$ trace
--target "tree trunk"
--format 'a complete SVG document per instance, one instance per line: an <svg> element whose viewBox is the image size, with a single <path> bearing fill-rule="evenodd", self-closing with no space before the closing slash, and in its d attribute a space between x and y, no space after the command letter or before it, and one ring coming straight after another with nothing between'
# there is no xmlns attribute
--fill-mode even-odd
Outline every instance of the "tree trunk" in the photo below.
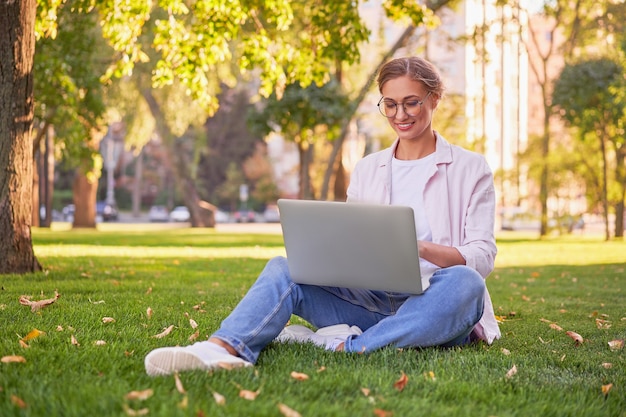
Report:
<svg viewBox="0 0 626 417"><path fill-rule="evenodd" d="M33 63L35 47L35 35L34 28L36 12L36 0L31 0L0 1L0 91L0 158L0 273L26 273L40 271L41 267L34 254L31 231L33 158L31 136L33 117Z"/></svg>
<svg viewBox="0 0 626 417"><path fill-rule="evenodd" d="M191 227L215 227L215 219L214 214L217 208L206 201L201 200L190 172L190 161L187 160L185 150L181 148L181 144L170 130L165 121L165 117L159 104L152 93L151 89L143 88L142 95L146 101L156 124L156 130L169 150L168 157L172 158L172 164L176 181L182 191L184 202L190 213Z"/></svg>
<svg viewBox="0 0 626 417"><path fill-rule="evenodd" d="M89 175L89 169L82 166L76 170L73 186L73 202L75 206L74 217L72 228L95 228L97 189L98 185L97 181L90 180L90 178L97 177L97 175ZM91 166L89 162L82 165Z"/></svg>

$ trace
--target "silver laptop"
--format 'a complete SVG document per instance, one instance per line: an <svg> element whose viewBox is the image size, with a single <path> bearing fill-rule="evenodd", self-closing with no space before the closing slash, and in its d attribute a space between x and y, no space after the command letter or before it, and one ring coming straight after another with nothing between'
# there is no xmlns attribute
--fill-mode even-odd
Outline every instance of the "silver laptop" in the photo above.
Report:
<svg viewBox="0 0 626 417"><path fill-rule="evenodd" d="M289 269L295 283L421 294L423 292L413 209L409 207L356 203L279 199L278 204Z"/></svg>

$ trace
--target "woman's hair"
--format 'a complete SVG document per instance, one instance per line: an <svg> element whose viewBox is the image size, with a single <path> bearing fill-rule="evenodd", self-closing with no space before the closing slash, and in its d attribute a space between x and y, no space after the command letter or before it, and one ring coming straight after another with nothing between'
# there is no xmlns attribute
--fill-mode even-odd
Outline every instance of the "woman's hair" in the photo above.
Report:
<svg viewBox="0 0 626 417"><path fill-rule="evenodd" d="M420 57L404 57L390 60L382 66L378 74L377 80L378 88L382 95L383 85L388 81L403 76L407 76L416 81L422 82L430 93L442 99L445 88L438 71L432 63Z"/></svg>

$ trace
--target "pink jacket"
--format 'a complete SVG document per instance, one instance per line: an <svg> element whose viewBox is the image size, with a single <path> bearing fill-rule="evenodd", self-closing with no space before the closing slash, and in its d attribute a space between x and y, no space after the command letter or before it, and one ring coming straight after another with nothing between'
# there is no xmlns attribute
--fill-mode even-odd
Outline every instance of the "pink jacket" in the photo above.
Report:
<svg viewBox="0 0 626 417"><path fill-rule="evenodd" d="M435 157L436 161L424 191L424 204L434 243L455 247L465 259L466 265L476 270L484 279L492 272L497 251L494 234L495 214L495 192L492 173L483 156L448 143L444 138L437 133ZM347 192L347 200L380 204L390 204L391 196L391 161L399 140L396 140L392 146L381 151L368 155L358 162L352 174ZM483 316L474 329L474 335L490 343L501 336L489 294L486 289Z"/></svg>

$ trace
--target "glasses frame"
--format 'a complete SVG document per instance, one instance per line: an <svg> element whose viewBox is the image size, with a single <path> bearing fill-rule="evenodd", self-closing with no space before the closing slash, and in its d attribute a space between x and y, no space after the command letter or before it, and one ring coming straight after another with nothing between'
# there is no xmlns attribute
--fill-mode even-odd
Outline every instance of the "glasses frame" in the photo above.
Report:
<svg viewBox="0 0 626 417"><path fill-rule="evenodd" d="M396 105L396 109L395 113L391 116L387 115L384 110L381 106L381 104L386 97L382 96L377 104L378 109L380 114L389 119L395 118L397 114L398 110L398 105L401 104L403 109L404 113L410 117L414 117L421 113L422 107L424 103L428 98L432 92L428 92L428 94L421 100L414 99L416 100L419 106L419 110L414 114L408 113L405 104L407 100L405 100L400 103L390 100ZM410 101L414 101L411 98Z"/></svg>

